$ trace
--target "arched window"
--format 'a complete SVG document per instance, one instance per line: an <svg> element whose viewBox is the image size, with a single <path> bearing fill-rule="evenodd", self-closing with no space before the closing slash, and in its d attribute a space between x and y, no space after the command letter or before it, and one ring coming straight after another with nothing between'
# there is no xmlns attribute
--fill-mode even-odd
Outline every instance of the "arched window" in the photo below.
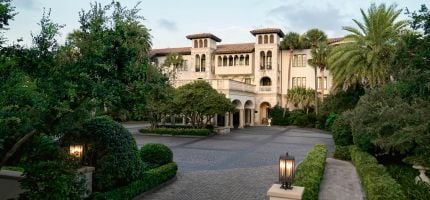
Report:
<svg viewBox="0 0 430 200"><path fill-rule="evenodd" d="M194 48L198 48L198 41L196 40L194 40Z"/></svg>
<svg viewBox="0 0 430 200"><path fill-rule="evenodd" d="M271 86L271 79L268 77L263 77L262 79L261 77L260 84L262 86Z"/></svg>
<svg viewBox="0 0 430 200"><path fill-rule="evenodd" d="M206 48L208 44L208 42L206 38L204 41L204 47Z"/></svg>
<svg viewBox="0 0 430 200"><path fill-rule="evenodd" d="M199 48L202 48L203 46L203 42L200 38L199 43Z"/></svg>
<svg viewBox="0 0 430 200"><path fill-rule="evenodd" d="M236 55L234 58L234 66L237 66L238 64L239 57Z"/></svg>
<svg viewBox="0 0 430 200"><path fill-rule="evenodd" d="M272 53L273 52L269 51L267 53L267 59L266 57L267 62L266 65L266 69L271 69L272 67Z"/></svg>
<svg viewBox="0 0 430 200"><path fill-rule="evenodd" d="M260 34L258 37L258 44L262 44L262 36Z"/></svg>
<svg viewBox="0 0 430 200"><path fill-rule="evenodd" d="M266 35L264 35L264 44L267 44L268 42L268 36Z"/></svg>
<svg viewBox="0 0 430 200"><path fill-rule="evenodd" d="M195 62L195 70L196 72L200 72L200 56L198 55L196 55Z"/></svg>
<svg viewBox="0 0 430 200"><path fill-rule="evenodd" d="M270 43L274 43L274 36L272 35L270 35Z"/></svg>
<svg viewBox="0 0 430 200"><path fill-rule="evenodd" d="M222 66L222 57L220 56L218 56L218 66Z"/></svg>
<svg viewBox="0 0 430 200"><path fill-rule="evenodd" d="M262 51L260 53L260 69L263 70L265 69L266 58L265 53L266 52Z"/></svg>
<svg viewBox="0 0 430 200"><path fill-rule="evenodd" d="M248 67L249 63L249 55L246 55L245 58L245 65L247 65Z"/></svg>
<svg viewBox="0 0 430 200"><path fill-rule="evenodd" d="M201 70L199 71L204 72L205 72L206 58L204 53L201 57Z"/></svg>
<svg viewBox="0 0 430 200"><path fill-rule="evenodd" d="M223 59L223 66L227 66L228 64L228 60L227 56L224 56Z"/></svg>
<svg viewBox="0 0 430 200"><path fill-rule="evenodd" d="M239 65L243 66L241 65L244 65L244 56L242 55L240 56Z"/></svg>
<svg viewBox="0 0 430 200"><path fill-rule="evenodd" d="M233 66L234 62L233 64L233 57L231 56L229 56L229 66Z"/></svg>

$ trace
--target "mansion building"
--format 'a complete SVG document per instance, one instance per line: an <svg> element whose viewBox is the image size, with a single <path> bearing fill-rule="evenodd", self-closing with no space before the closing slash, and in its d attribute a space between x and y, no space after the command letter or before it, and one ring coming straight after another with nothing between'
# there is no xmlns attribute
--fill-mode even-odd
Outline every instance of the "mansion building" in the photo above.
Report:
<svg viewBox="0 0 430 200"><path fill-rule="evenodd" d="M177 87L200 79L206 81L216 90L226 95L236 107L236 111L230 114L215 117L214 123L219 126L243 128L245 126L264 125L268 123L268 109L277 105L293 109L295 105L286 105L286 95L289 89L298 86L315 89L315 79L314 68L307 63L311 56L310 49L301 49L292 51L280 49L280 44L284 34L282 30L275 28L266 28L249 31L255 37L255 41L251 43L221 44L221 39L210 33L191 34L185 37L191 41L191 47L156 49L151 50L151 58L153 63L158 66L162 65L169 54L176 53L181 54L184 60L183 64L176 69L176 77L173 85ZM324 95L328 94L332 84L332 78L329 72L317 70L318 92L324 91ZM328 40L329 44L335 44L340 42L343 38L332 38Z"/></svg>

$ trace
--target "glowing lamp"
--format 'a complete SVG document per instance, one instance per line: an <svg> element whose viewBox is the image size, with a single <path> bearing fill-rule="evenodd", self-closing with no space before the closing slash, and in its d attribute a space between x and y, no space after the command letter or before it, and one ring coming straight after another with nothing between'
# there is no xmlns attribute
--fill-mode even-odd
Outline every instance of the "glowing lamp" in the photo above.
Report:
<svg viewBox="0 0 430 200"><path fill-rule="evenodd" d="M83 154L83 145L80 145L76 144L74 145L70 145L70 147L69 151L70 155L75 156L73 157L81 158Z"/></svg>
<svg viewBox="0 0 430 200"><path fill-rule="evenodd" d="M292 185L295 173L295 159L293 156L289 156L287 151L287 153L285 155L281 155L279 159L279 181L281 185L281 188L286 189L284 190L291 189L292 189Z"/></svg>

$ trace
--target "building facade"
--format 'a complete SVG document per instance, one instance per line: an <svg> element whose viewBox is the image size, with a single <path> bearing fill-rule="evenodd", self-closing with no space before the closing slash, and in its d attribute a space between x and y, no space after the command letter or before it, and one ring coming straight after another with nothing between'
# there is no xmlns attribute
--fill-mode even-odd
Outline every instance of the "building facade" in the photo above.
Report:
<svg viewBox="0 0 430 200"><path fill-rule="evenodd" d="M264 125L268 123L268 109L276 105L293 109L295 105L287 105L286 96L288 89L298 86L315 89L315 79L314 68L307 63L311 57L310 49L293 50L282 50L280 46L284 33L279 28L266 28L249 31L255 38L254 43L220 44L221 39L210 33L193 34L185 37L191 41L191 47L153 49L151 55L153 63L159 66L163 64L167 56L171 53L177 53L183 56L184 61L182 65L176 68L176 74L173 86L178 87L196 80L204 80L210 83L213 88L226 95L236 107L236 112L215 118L214 123L223 126L243 128L245 126ZM324 95L328 94L332 84L332 78L329 72L317 70L318 92L324 91ZM331 38L328 43L333 44L340 42L342 38Z"/></svg>

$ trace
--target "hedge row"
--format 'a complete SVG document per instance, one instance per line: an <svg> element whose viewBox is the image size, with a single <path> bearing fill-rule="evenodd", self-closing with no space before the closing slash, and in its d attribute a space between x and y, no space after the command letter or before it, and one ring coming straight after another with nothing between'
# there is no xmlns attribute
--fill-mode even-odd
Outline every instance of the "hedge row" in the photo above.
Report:
<svg viewBox="0 0 430 200"><path fill-rule="evenodd" d="M131 199L140 194L144 192L148 191L169 180L175 176L177 171L177 167L176 163L172 162L172 163L167 164L151 170L144 172L143 177L139 180L133 182L127 186L122 187L117 189L102 193L94 193L91 199L100 200L108 200L127 199Z"/></svg>
<svg viewBox="0 0 430 200"><path fill-rule="evenodd" d="M184 129L180 128L157 128L153 130L147 129L140 129L140 132L143 133L150 133L162 135L173 135L171 136L180 135L201 136L209 136L212 132L211 130L207 129L192 129L188 128Z"/></svg>
<svg viewBox="0 0 430 200"><path fill-rule="evenodd" d="M376 158L367 153L360 150L355 146L350 148L352 162L353 162L356 168L359 175L366 194L367 199L372 200L383 200L387 199L394 200L403 200L407 199L404 194L400 185L392 178L383 165L379 164Z"/></svg>
<svg viewBox="0 0 430 200"><path fill-rule="evenodd" d="M326 156L327 152L327 146L319 144L314 146L312 150L308 153L306 157L301 164L297 167L294 185L299 186L305 187L305 189L302 200L317 200L319 192L321 180L322 180L324 172Z"/></svg>
<svg viewBox="0 0 430 200"><path fill-rule="evenodd" d="M343 160L347 160L347 161L351 160L350 149L351 146L335 146L335 151L333 157L337 159Z"/></svg>

